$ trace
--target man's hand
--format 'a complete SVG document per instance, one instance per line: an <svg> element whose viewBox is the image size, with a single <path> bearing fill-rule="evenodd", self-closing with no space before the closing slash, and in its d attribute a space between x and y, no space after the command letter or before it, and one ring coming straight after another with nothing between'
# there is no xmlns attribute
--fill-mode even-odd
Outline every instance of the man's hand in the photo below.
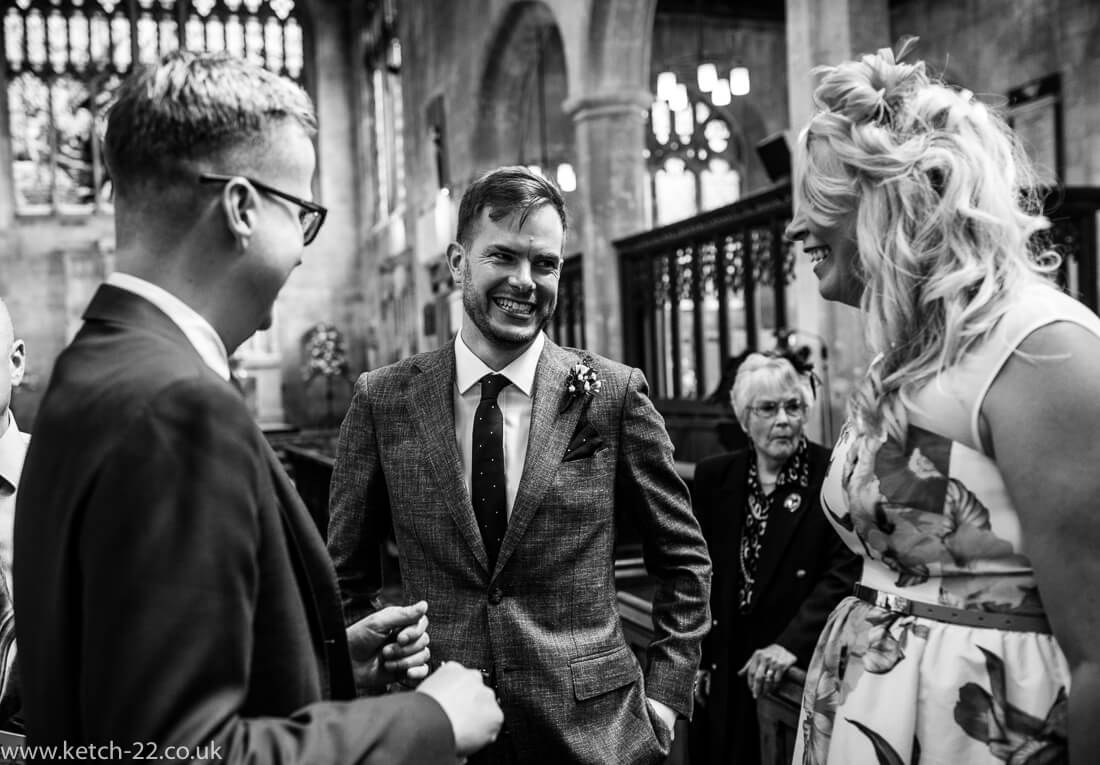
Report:
<svg viewBox="0 0 1100 765"><path fill-rule="evenodd" d="M457 662L445 662L417 687L417 692L426 693L438 702L451 721L456 743L456 753L461 759L479 750L496 739L503 721L503 714L491 689L485 685L480 671L465 668Z"/></svg>
<svg viewBox="0 0 1100 765"><path fill-rule="evenodd" d="M787 670L794 665L796 658L791 652L777 644L773 643L754 652L744 666L738 671L738 675L744 677L754 698L758 698L774 689L781 681Z"/></svg>
<svg viewBox="0 0 1100 765"><path fill-rule="evenodd" d="M677 713L665 704L652 698L647 697L647 701L660 719L668 728L671 742L675 737L675 725Z"/></svg>
<svg viewBox="0 0 1100 765"><path fill-rule="evenodd" d="M363 618L347 629L347 638L357 692L361 694L380 691L390 682L405 680L416 682L427 676L430 656L426 602L422 601L412 605L400 607L392 606L384 608Z"/></svg>

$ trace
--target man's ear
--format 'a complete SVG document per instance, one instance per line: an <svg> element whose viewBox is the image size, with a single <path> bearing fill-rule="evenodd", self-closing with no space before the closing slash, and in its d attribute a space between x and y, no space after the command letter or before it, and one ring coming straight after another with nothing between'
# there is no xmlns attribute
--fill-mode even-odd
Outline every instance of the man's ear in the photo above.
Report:
<svg viewBox="0 0 1100 765"><path fill-rule="evenodd" d="M21 384L25 373L25 345L24 341L20 339L16 339L12 345L9 356L9 369L12 387L16 387Z"/></svg>
<svg viewBox="0 0 1100 765"><path fill-rule="evenodd" d="M234 178L225 184L221 198L221 204L229 231L237 240L241 250L247 250L250 238L255 232L258 220L258 192L242 178Z"/></svg>
<svg viewBox="0 0 1100 765"><path fill-rule="evenodd" d="M465 248L459 242L453 242L448 245L446 253L446 258L451 274L453 280L455 284L461 284L464 272L463 263L466 256Z"/></svg>

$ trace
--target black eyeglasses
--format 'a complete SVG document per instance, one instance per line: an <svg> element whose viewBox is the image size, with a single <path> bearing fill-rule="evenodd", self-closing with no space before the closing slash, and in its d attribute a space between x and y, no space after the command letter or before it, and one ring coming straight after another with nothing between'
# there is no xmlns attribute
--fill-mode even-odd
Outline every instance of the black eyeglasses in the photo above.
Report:
<svg viewBox="0 0 1100 765"><path fill-rule="evenodd" d="M302 199L287 193L249 177L238 175L202 174L198 180L203 183L226 183L236 178L244 179L258 190L296 204L300 209L298 216L303 232L303 240L304 246L309 244L314 240L322 225L327 215L327 209L323 206L314 202Z"/></svg>
<svg viewBox="0 0 1100 765"><path fill-rule="evenodd" d="M794 399L782 402L772 401L765 401L755 404L750 407L753 412L763 419L768 420L776 418L781 408L788 417L793 420L802 418L806 411L806 407L804 403Z"/></svg>

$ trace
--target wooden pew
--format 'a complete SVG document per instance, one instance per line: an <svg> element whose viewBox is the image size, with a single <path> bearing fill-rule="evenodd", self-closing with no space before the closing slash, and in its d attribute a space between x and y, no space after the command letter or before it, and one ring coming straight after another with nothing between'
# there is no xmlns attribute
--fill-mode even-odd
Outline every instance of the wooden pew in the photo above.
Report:
<svg viewBox="0 0 1100 765"><path fill-rule="evenodd" d="M761 765L791 765L795 742L803 688L805 680L805 672L797 667L791 667L775 690L756 701L760 733Z"/></svg>
<svg viewBox="0 0 1100 765"><path fill-rule="evenodd" d="M761 765L791 765L805 675L804 671L793 666L775 690L757 701L760 730ZM625 638L641 659L653 635L651 600L653 584L643 569L638 573L641 561L617 561L618 602ZM666 765L687 765L690 761L687 749L688 725L685 720L677 723L676 741Z"/></svg>

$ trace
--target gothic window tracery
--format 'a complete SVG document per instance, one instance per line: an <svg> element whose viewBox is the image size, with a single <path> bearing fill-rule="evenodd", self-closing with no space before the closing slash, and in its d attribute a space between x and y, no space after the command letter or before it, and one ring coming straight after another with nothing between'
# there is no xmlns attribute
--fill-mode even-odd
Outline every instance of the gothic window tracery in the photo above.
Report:
<svg viewBox="0 0 1100 765"><path fill-rule="evenodd" d="M373 116L371 140L373 148L377 194L376 220L381 221L403 209L406 198L404 132L405 128L401 77L402 49L397 33L398 3L394 0L383 0L375 5L366 27L363 38L369 81L369 98Z"/></svg>
<svg viewBox="0 0 1100 765"><path fill-rule="evenodd" d="M654 224L659 226L681 220L736 201L740 197L742 156L740 138L734 132L728 117L722 110L709 106L699 94L681 108L673 109L665 100L655 100L650 110L645 155L652 185L652 215Z"/></svg>
<svg viewBox="0 0 1100 765"><path fill-rule="evenodd" d="M116 89L135 61L146 64L181 46L189 50L227 50L301 83L304 65L304 33L296 0L14 0L3 15L3 39L15 209L20 214L85 213L110 209L109 186L99 149L105 125L105 114Z"/></svg>

